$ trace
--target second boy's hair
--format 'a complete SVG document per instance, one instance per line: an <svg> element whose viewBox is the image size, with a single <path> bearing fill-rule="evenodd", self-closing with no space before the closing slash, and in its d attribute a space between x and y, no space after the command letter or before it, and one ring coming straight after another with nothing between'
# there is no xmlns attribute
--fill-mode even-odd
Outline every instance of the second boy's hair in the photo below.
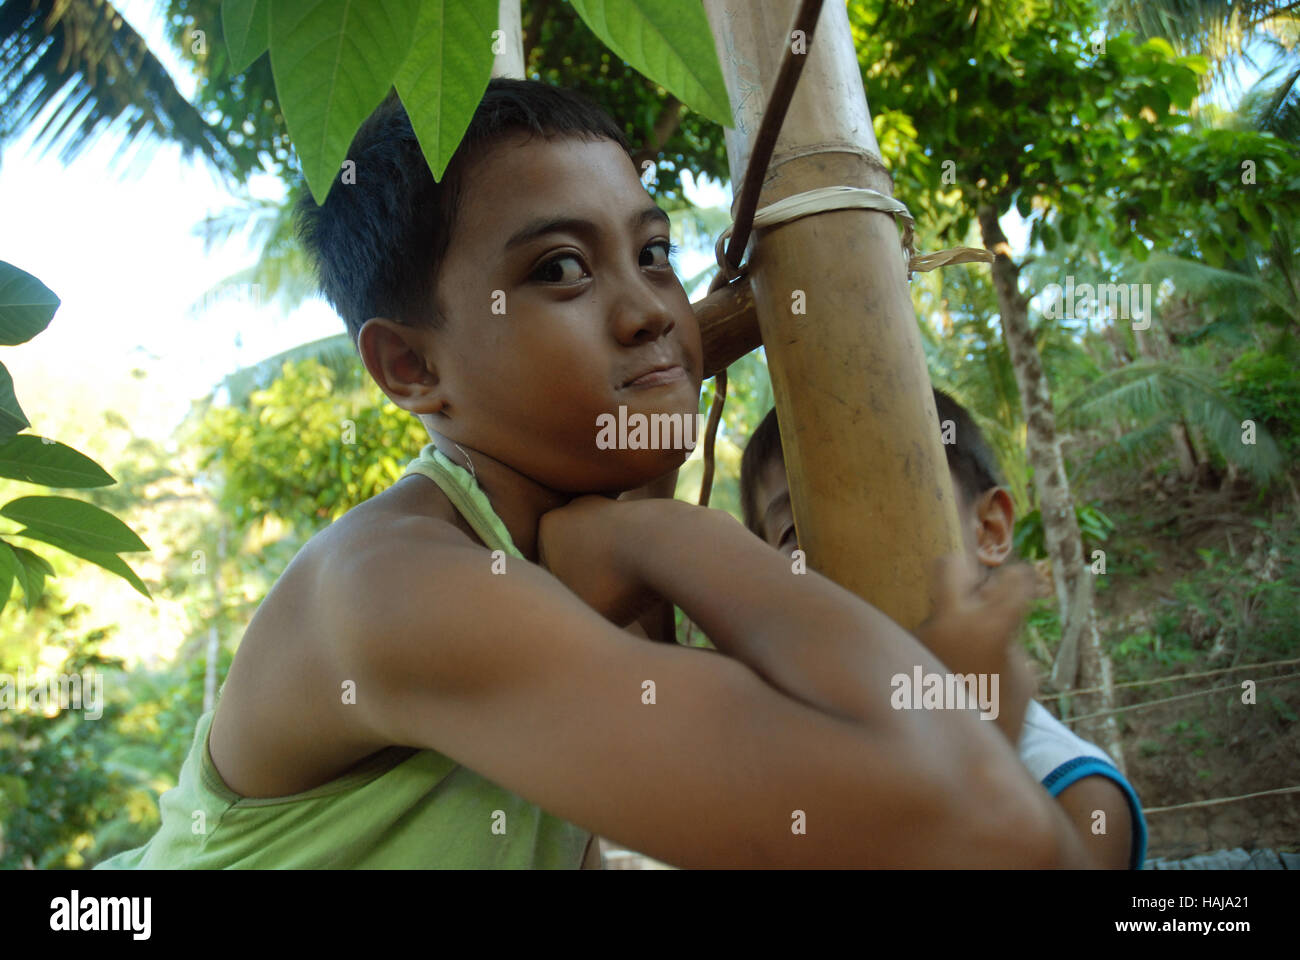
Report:
<svg viewBox="0 0 1300 960"><path fill-rule="evenodd" d="M441 180L435 182L405 110L394 91L360 127L348 151L348 183L341 169L323 206L306 193L297 205L298 235L314 263L322 291L342 318L355 346L362 326L378 315L412 326L439 327L444 319L440 305L435 302L436 278L450 241L467 176L492 145L513 133L614 141L631 157L631 150L621 129L607 113L580 93L537 81L493 78Z"/></svg>
<svg viewBox="0 0 1300 960"><path fill-rule="evenodd" d="M949 469L955 475L958 489L968 507L985 491L1003 484L996 459L980 431L967 411L946 393L934 388L933 392L941 428L946 421L952 421L956 443L943 444ZM762 514L757 499L758 477L765 465L776 459L784 459L776 412L774 407L755 430L746 447L742 459L740 478L742 510L746 527L762 537Z"/></svg>

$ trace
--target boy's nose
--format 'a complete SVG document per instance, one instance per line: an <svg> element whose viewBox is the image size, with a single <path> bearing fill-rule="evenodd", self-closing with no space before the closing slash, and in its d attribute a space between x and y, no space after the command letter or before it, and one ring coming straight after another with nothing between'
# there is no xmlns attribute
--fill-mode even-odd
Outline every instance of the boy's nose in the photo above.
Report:
<svg viewBox="0 0 1300 960"><path fill-rule="evenodd" d="M660 297L643 295L639 298L625 300L616 307L613 321L616 338L625 345L636 345L653 341L662 338L674 329L676 320L671 309Z"/></svg>

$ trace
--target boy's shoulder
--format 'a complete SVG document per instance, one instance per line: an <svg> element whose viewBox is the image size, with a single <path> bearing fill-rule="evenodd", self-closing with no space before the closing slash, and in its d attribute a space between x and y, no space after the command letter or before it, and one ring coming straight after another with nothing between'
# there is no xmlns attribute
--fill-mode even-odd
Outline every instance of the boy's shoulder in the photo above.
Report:
<svg viewBox="0 0 1300 960"><path fill-rule="evenodd" d="M340 590L352 596L382 587L391 567L409 562L413 548L426 557L438 548L487 550L475 538L438 487L423 477L412 479L410 474L395 485L351 509L308 541L299 557L313 571L312 582L318 595L325 596Z"/></svg>

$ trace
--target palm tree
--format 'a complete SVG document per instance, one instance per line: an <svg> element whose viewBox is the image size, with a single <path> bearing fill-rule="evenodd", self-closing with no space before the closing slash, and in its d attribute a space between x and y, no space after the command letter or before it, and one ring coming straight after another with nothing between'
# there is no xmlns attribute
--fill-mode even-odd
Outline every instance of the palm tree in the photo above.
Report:
<svg viewBox="0 0 1300 960"><path fill-rule="evenodd" d="M45 151L60 144L60 158L66 163L78 156L101 131L117 129L123 135L120 153L132 144L165 141L179 144L187 157L199 153L227 176L238 176L241 168L222 136L176 88L174 81L138 33L109 0L2 0L0 10L0 145L31 127L48 107L51 112L35 138Z"/></svg>
<svg viewBox="0 0 1300 960"><path fill-rule="evenodd" d="M1202 54L1214 63L1221 64L1234 54L1253 60L1246 48L1250 39L1259 39L1275 49L1294 49L1300 22L1300 3L1293 0L1113 0L1104 6L1107 20L1117 27L1134 30L1141 39L1161 37L1183 52Z"/></svg>
<svg viewBox="0 0 1300 960"><path fill-rule="evenodd" d="M227 241L237 233L245 234L250 245L260 251L254 264L220 280L204 293L194 307L215 302L230 291L257 287L260 302L276 302L286 311L294 309L313 297L318 289L312 265L296 236L293 215L295 196L281 202L244 196L240 203L206 218L194 226L194 234L204 237L206 254L215 244Z"/></svg>

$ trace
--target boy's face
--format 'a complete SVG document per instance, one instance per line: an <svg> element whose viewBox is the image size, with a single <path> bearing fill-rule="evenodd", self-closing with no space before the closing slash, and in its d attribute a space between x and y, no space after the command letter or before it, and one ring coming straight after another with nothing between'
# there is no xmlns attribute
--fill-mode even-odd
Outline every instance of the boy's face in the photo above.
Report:
<svg viewBox="0 0 1300 960"><path fill-rule="evenodd" d="M1004 563L1011 551L1014 514L1010 496L1000 487L994 487L979 497L974 505L966 504L955 475L951 477L957 494L959 516L966 552L986 567L995 567ZM785 467L782 458L773 457L758 474L755 502L762 525L763 539L789 557L798 549Z"/></svg>
<svg viewBox="0 0 1300 960"><path fill-rule="evenodd" d="M436 379L426 395L435 400L424 422L443 436L489 455L554 490L576 493L631 489L682 464L689 450L600 449L597 418L626 406L630 433L634 415L673 414L693 418L697 412L703 365L700 333L686 294L668 260L669 221L645 190L630 159L614 142L515 136L491 148L466 177L462 203L437 285L447 324L418 341ZM669 368L647 379L641 376L656 368Z"/></svg>

